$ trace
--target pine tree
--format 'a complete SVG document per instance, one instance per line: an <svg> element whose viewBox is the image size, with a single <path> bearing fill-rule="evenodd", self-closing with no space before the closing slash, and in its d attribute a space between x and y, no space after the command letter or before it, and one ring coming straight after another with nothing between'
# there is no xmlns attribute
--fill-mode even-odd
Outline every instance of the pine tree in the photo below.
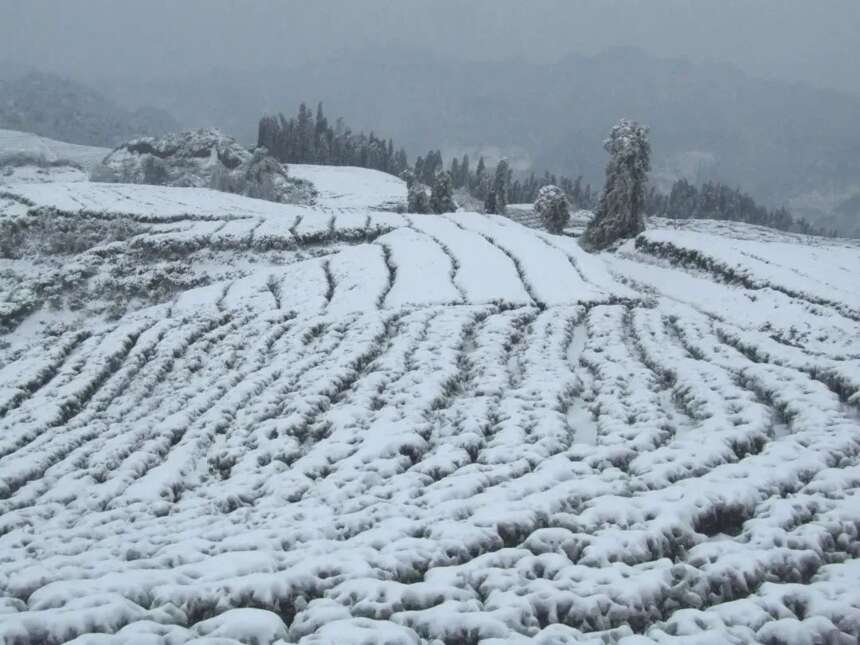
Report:
<svg viewBox="0 0 860 645"><path fill-rule="evenodd" d="M408 188L407 208L408 212L421 214L428 213L430 204L427 194L427 189L426 185L415 179Z"/></svg>
<svg viewBox="0 0 860 645"><path fill-rule="evenodd" d="M322 103L317 104L316 116L302 103L296 117L288 120L281 113L277 117L265 116L260 120L258 131L258 146L264 147L278 160L285 163L316 163L340 165L359 165L398 175L409 166L406 154L402 147L396 153L393 140L380 138L371 132L369 136L363 133L353 134L339 117L332 128L325 116Z"/></svg>
<svg viewBox="0 0 860 645"><path fill-rule="evenodd" d="M411 169L407 168L401 172L400 177L406 184L408 189L412 187L416 180L415 173Z"/></svg>
<svg viewBox="0 0 860 645"><path fill-rule="evenodd" d="M395 155L395 163L394 172L399 175L403 172L409 168L408 160L407 155L404 148L400 148Z"/></svg>
<svg viewBox="0 0 860 645"><path fill-rule="evenodd" d="M485 208L488 213L494 213L503 214L506 212L508 196L508 190L510 174L509 166L506 160L502 159L496 167L494 178L492 185L491 192L494 196L491 211L485 201Z"/></svg>
<svg viewBox="0 0 860 645"><path fill-rule="evenodd" d="M534 204L534 210L540 217L546 229L551 233L557 234L561 233L569 221L570 216L568 199L563 190L555 185L550 184L541 188Z"/></svg>
<svg viewBox="0 0 860 645"><path fill-rule="evenodd" d="M644 208L647 173L650 169L650 147L647 127L622 119L612 130L604 146L611 156L606 169L606 182L595 217L589 225L582 238L583 246L592 249L603 249L620 239L634 237L644 230Z"/></svg>
<svg viewBox="0 0 860 645"><path fill-rule="evenodd" d="M495 191L489 188L486 192L486 196L484 200L484 212L489 214L493 214L497 213L497 197Z"/></svg>
<svg viewBox="0 0 860 645"><path fill-rule="evenodd" d="M434 182L430 199L430 210L438 214L455 212L457 208L452 195L452 181L450 173L446 172L441 172L437 174Z"/></svg>
<svg viewBox="0 0 860 645"><path fill-rule="evenodd" d="M326 117L324 115L322 102L318 102L315 124L313 147L315 151L315 161L319 163L327 164L331 163L331 152L330 139L328 135L330 131Z"/></svg>
<svg viewBox="0 0 860 645"><path fill-rule="evenodd" d="M464 154L460 166L460 172L461 174L458 180L458 183L461 188L469 189L471 180L470 160L468 154Z"/></svg>
<svg viewBox="0 0 860 645"><path fill-rule="evenodd" d="M311 112L304 103L301 103L299 110L297 121L298 151L299 163L306 163L314 161L313 157L314 153L313 147L314 131L314 120Z"/></svg>
<svg viewBox="0 0 860 645"><path fill-rule="evenodd" d="M451 167L450 172L453 188L460 188L459 180L460 174L460 169L459 160L457 157L453 157L451 163Z"/></svg>
<svg viewBox="0 0 860 645"><path fill-rule="evenodd" d="M470 187L477 198L481 199L485 199L487 195L486 188L486 167L484 157L481 156L478 162L474 179L474 185Z"/></svg>

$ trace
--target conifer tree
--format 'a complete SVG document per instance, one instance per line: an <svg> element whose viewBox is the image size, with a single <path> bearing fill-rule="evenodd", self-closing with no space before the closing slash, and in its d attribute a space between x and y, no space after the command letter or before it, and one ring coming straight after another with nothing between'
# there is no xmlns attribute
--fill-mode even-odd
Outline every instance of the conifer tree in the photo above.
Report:
<svg viewBox="0 0 860 645"><path fill-rule="evenodd" d="M408 212L421 214L428 213L430 205L427 193L427 186L416 179L409 185L407 200L407 208Z"/></svg>
<svg viewBox="0 0 860 645"><path fill-rule="evenodd" d="M497 213L497 197L495 192L492 188L486 189L486 196L484 202L484 212L488 214L493 214Z"/></svg>
<svg viewBox="0 0 860 645"><path fill-rule="evenodd" d="M647 128L631 121L621 120L612 130L604 146L611 156L606 169L606 182L595 217L589 225L581 240L586 248L597 250L605 248L620 239L634 237L644 230L644 211L647 173L650 169L650 147Z"/></svg>
<svg viewBox="0 0 860 645"><path fill-rule="evenodd" d="M486 168L484 158L482 155L479 159L476 169L474 184L471 188L474 194L480 199L486 199Z"/></svg>
<svg viewBox="0 0 860 645"><path fill-rule="evenodd" d="M454 157L451 162L451 167L450 172L452 184L453 187L456 188L460 187L459 181L460 175L460 168L459 159L456 157Z"/></svg>
<svg viewBox="0 0 860 645"><path fill-rule="evenodd" d="M439 172L436 177L432 189L430 201L430 210L436 214L448 213L456 211L456 205L453 200L451 175L447 172Z"/></svg>
<svg viewBox="0 0 860 645"><path fill-rule="evenodd" d="M503 158L496 167L494 178L492 185L491 192L494 196L491 210L487 208L488 204L484 203L488 213L494 213L503 214L506 212L508 196L508 189L510 174L508 162Z"/></svg>
<svg viewBox="0 0 860 645"><path fill-rule="evenodd" d="M460 187L468 189L470 186L471 179L470 162L468 154L464 154L460 166L460 171L461 175L458 181Z"/></svg>

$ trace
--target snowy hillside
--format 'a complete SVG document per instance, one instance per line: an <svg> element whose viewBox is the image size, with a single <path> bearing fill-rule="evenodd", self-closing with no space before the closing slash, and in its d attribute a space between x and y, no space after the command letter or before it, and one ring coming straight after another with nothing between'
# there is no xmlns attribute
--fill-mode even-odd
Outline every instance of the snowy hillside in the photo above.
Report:
<svg viewBox="0 0 860 645"><path fill-rule="evenodd" d="M311 182L319 194L318 203L333 208L370 208L395 211L398 206L404 206L406 201L406 189L403 181L390 175L374 170L355 167L339 167L301 164L289 164L290 177Z"/></svg>
<svg viewBox="0 0 860 645"><path fill-rule="evenodd" d="M59 181L85 181L89 171L109 153L109 149L67 143L41 137L30 133L0 129L0 185L9 183Z"/></svg>
<svg viewBox="0 0 860 645"><path fill-rule="evenodd" d="M473 214L404 215L375 209L404 196L402 183L352 169L290 166L295 175L315 181L321 196L316 208L283 205L200 189L72 183L6 186L0 203L0 638L5 643L302 643L306 645L649 643L857 643L860 628L860 246L727 223L658 221L615 254L588 255L570 238L547 235L502 217Z"/></svg>

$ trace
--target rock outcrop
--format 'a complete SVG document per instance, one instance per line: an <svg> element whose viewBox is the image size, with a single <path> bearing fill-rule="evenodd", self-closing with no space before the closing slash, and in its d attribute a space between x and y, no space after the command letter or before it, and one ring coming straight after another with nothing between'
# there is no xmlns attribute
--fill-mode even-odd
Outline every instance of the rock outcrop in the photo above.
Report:
<svg viewBox="0 0 860 645"><path fill-rule="evenodd" d="M185 130L159 138L151 137L138 138L121 145L108 155L93 171L91 177L93 181L159 185L185 187L204 187L277 202L294 203L308 202L312 197L313 189L308 183L288 177L287 167L269 155L264 147L249 151L233 139L214 129Z"/></svg>

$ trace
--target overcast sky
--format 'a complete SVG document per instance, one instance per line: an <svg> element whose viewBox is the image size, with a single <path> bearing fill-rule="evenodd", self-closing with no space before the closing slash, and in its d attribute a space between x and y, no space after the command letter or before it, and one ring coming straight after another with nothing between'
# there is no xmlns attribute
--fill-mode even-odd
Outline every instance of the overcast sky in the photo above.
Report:
<svg viewBox="0 0 860 645"><path fill-rule="evenodd" d="M182 0L0 0L0 61L9 60L81 79L128 75L149 78L195 73L224 65L244 69L334 55L344 50L399 44L470 58L526 57L536 60L556 59L569 52L595 53L614 45L638 46L658 55L733 63L755 76L805 82L860 94L860 0Z"/></svg>

